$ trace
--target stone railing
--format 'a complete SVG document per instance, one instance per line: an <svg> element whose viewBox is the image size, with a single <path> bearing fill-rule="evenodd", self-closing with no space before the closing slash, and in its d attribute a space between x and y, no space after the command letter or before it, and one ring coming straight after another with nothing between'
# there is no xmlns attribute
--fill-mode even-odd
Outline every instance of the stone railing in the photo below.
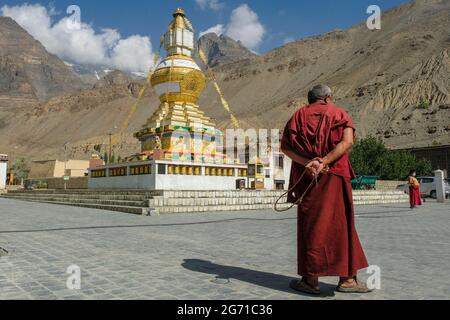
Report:
<svg viewBox="0 0 450 320"><path fill-rule="evenodd" d="M404 184L406 184L406 182L404 181L388 181L378 180L376 183L376 190L383 191L385 191L396 190L397 186Z"/></svg>

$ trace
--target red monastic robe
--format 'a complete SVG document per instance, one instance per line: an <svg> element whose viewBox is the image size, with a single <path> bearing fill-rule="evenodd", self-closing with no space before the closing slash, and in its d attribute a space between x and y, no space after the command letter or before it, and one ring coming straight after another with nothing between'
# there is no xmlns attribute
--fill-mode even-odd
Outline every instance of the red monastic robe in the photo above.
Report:
<svg viewBox="0 0 450 320"><path fill-rule="evenodd" d="M409 189L410 191L410 203L411 207L421 206L422 204L422 200L421 196L420 187L411 186Z"/></svg>
<svg viewBox="0 0 450 320"><path fill-rule="evenodd" d="M309 277L320 277L329 276L352 277L357 275L358 270L369 267L355 227L351 180L355 176L347 154L330 166L329 173L321 175L317 183L307 194L298 209L298 275ZM349 127L354 128L351 118L346 112L336 105L318 102L298 110L286 126L282 140L282 146L290 148L302 156L311 159L318 157L324 157L335 148L342 139L344 130ZM290 189L294 187L305 169L300 164L293 162L291 172ZM302 195L310 183L305 177L300 184L289 195L289 201L294 201Z"/></svg>

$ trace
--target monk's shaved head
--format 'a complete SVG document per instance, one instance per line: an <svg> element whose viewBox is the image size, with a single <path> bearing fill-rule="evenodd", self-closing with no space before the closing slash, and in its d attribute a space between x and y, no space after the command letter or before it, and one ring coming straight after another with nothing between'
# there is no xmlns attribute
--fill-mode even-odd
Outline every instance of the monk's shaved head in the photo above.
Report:
<svg viewBox="0 0 450 320"><path fill-rule="evenodd" d="M313 103L319 100L324 100L332 96L332 91L328 86L324 85L317 85L309 91L308 96L309 103Z"/></svg>

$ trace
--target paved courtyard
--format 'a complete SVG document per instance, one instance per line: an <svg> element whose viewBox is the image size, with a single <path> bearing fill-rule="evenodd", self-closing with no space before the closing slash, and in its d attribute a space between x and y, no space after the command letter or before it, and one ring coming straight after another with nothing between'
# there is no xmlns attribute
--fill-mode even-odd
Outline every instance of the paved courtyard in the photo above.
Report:
<svg viewBox="0 0 450 320"><path fill-rule="evenodd" d="M357 207L357 221L358 229L370 263L381 267L382 289L367 295L346 295L334 292L336 278L323 279L324 296L319 298L302 295L290 290L287 285L296 275L296 211L276 215L273 211L255 212L234 212L207 214L172 215L148 217L88 209L22 202L0 199L0 247L8 252L0 251L0 299L269 299L450 299L450 204L439 204L429 201L420 209L412 212L406 205L385 205ZM77 265L81 271L81 290L67 290L67 267ZM363 271L360 276L364 279L369 276Z"/></svg>

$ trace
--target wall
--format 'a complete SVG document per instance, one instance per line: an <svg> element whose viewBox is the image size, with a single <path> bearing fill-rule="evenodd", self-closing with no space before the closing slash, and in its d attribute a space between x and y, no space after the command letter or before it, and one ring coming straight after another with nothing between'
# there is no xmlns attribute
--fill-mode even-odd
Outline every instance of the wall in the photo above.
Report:
<svg viewBox="0 0 450 320"><path fill-rule="evenodd" d="M32 179L55 178L61 178L65 176L65 171L66 169L71 177L84 177L86 172L89 167L89 160L70 160L66 162L62 161L54 160L45 160L43 161L33 161L30 165L30 171L29 178Z"/></svg>
<svg viewBox="0 0 450 320"><path fill-rule="evenodd" d="M5 162L0 162L0 190L5 189L6 187L6 181L7 167L7 163Z"/></svg>
<svg viewBox="0 0 450 320"><path fill-rule="evenodd" d="M70 178L70 180L66 182L66 188L69 189L78 189L76 190L88 189L88 178L86 177L76 177L74 178ZM49 179L44 179L47 181L48 185L48 189L64 189L64 182L65 182L63 178L51 178Z"/></svg>
<svg viewBox="0 0 450 320"><path fill-rule="evenodd" d="M87 171L90 166L90 161L88 160L70 160L67 162L66 169L70 171L71 177L84 177L87 172Z"/></svg>
<svg viewBox="0 0 450 320"><path fill-rule="evenodd" d="M134 190L138 189L157 190L236 190L236 181L240 179L248 179L238 176L237 169L247 169L244 165L238 166L203 164L196 164L196 166L201 166L203 175L196 176L192 175L158 174L157 165L166 166L167 173L167 165L175 165L188 166L193 164L189 162L182 162L148 161L113 165L95 169L128 167L128 172L130 172L130 166L147 165L151 165L153 174L132 176L132 175L113 177L89 178L88 185L89 189L129 189ZM232 168L236 169L235 176L205 176L205 167L211 167Z"/></svg>
<svg viewBox="0 0 450 320"><path fill-rule="evenodd" d="M406 182L404 181L384 181L378 180L376 184L376 190L381 191L383 191L396 190L397 186L404 184L406 184Z"/></svg>
<svg viewBox="0 0 450 320"><path fill-rule="evenodd" d="M30 172L28 176L29 179L37 179L41 178L54 177L55 167L55 163L56 161L52 160L54 161L33 161L30 165Z"/></svg>
<svg viewBox="0 0 450 320"><path fill-rule="evenodd" d="M89 160L68 160L67 162L61 161L56 161L55 166L55 170L54 175L51 176L54 177L64 177L65 175L65 171L66 169L68 175L72 177L84 177L85 174L90 165Z"/></svg>
<svg viewBox="0 0 450 320"><path fill-rule="evenodd" d="M285 190L289 190L290 177L292 165L292 160L288 157L286 155L284 165L284 174L286 182L285 186Z"/></svg>
<svg viewBox="0 0 450 320"><path fill-rule="evenodd" d="M168 175L157 175L156 180L156 190L236 190L236 181L243 178L238 177L212 176L190 176Z"/></svg>
<svg viewBox="0 0 450 320"><path fill-rule="evenodd" d="M154 190L155 188L155 175L142 175L140 176L131 176L117 177L95 178L89 178L88 187L90 189L98 189L135 190L141 189Z"/></svg>
<svg viewBox="0 0 450 320"><path fill-rule="evenodd" d="M237 177L195 176L169 175L160 175L150 174L152 175L129 176L117 177L95 178L89 179L89 189L137 189L160 190L236 190L236 180L241 179Z"/></svg>

